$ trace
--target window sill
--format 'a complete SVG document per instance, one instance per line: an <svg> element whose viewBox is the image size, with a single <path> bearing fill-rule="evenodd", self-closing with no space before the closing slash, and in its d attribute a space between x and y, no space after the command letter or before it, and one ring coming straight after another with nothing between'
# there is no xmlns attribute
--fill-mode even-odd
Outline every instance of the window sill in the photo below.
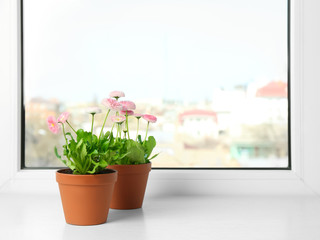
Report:
<svg viewBox="0 0 320 240"><path fill-rule="evenodd" d="M271 195L275 194L280 195L315 195L309 188L299 177L294 171L288 170L202 170L165 170L153 169L149 175L148 188L148 194L151 196L156 196L171 195L177 192L183 195L210 195L214 194L233 195ZM29 182L38 181L57 184L55 182L55 170L19 170L11 181L16 183L23 182Z"/></svg>
<svg viewBox="0 0 320 240"><path fill-rule="evenodd" d="M319 199L316 195L302 196L285 196L281 194L271 196L247 195L199 194L197 190L192 193L177 191L156 195L152 193L156 181L151 175L143 208L134 210L110 210L107 224L88 227L81 227L66 224L64 218L57 184L54 179L54 171L49 171L50 178L42 178L49 172L37 173L37 179L21 175L6 184L0 191L0 213L1 235L6 239L30 239L35 240L44 238L49 239L103 239L107 238L114 239L128 239L135 235L137 239L233 239L286 239L294 240L299 239L303 236L309 239L318 239L320 235L320 204ZM199 182L191 180L183 183L187 185L191 182ZM227 183L223 179L217 182ZM176 181L168 180L172 183Z"/></svg>

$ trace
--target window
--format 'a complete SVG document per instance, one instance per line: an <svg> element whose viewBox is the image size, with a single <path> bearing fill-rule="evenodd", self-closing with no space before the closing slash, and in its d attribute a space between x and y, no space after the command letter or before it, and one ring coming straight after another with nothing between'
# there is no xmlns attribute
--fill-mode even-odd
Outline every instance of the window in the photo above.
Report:
<svg viewBox="0 0 320 240"><path fill-rule="evenodd" d="M99 1L23 0L23 100L25 108L23 125L24 129L22 165L26 167L59 167L60 162L53 155L53 147L63 145L63 137L51 134L47 129L46 118L50 115L57 115L63 111L70 111L74 126L90 130L90 117L82 111L85 107L96 105L113 90L123 90L130 100L136 101L139 113L154 113L160 119L149 131L158 141L155 151L161 153L153 162L153 167L168 168L289 168L289 86L289 44L288 37L289 27L288 14L289 2L285 0L196 0L182 1L178 0L120 1ZM96 131L99 131L104 115L96 120ZM136 124L132 120L130 129L134 129ZM146 129L142 125L141 134ZM109 121L106 129L112 126Z"/></svg>

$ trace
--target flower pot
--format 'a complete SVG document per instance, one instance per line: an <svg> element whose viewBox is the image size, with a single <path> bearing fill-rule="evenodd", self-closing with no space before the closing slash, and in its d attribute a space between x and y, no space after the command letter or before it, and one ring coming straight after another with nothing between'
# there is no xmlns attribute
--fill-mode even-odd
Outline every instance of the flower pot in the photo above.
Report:
<svg viewBox="0 0 320 240"><path fill-rule="evenodd" d="M118 179L115 185L111 203L110 208L115 209L132 209L141 208L143 203L144 196L148 178L149 173L151 170L151 162L146 164L128 165L109 165L108 168L113 169L118 171Z"/></svg>
<svg viewBox="0 0 320 240"><path fill-rule="evenodd" d="M110 204L115 182L117 181L117 172L111 169L106 169L105 173L90 175L72 175L70 168L56 171L56 181L58 182L65 218L67 223L77 225L93 225L105 223L107 220Z"/></svg>

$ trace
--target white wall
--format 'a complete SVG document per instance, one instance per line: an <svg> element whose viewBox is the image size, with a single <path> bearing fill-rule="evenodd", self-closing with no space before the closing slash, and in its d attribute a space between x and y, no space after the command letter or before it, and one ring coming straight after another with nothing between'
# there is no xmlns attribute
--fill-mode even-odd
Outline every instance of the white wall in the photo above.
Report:
<svg viewBox="0 0 320 240"><path fill-rule="evenodd" d="M305 0L303 3L303 52L302 56L303 62L302 74L303 86L302 92L303 96L302 123L302 143L304 166L304 176L305 182L315 190L320 195L320 26L319 28L320 20L320 0Z"/></svg>
<svg viewBox="0 0 320 240"><path fill-rule="evenodd" d="M13 54L16 54L16 49L12 47L16 42L16 40L11 38L16 34L16 29L14 29L14 17L12 13L12 7L15 6L12 0L0 0L0 109L1 113L0 118L0 186L12 176L12 171L13 161L16 161L16 151L13 142L15 139L14 134L17 133L16 129L15 114L17 110L14 107L14 86L16 86L16 73L13 72L15 67Z"/></svg>

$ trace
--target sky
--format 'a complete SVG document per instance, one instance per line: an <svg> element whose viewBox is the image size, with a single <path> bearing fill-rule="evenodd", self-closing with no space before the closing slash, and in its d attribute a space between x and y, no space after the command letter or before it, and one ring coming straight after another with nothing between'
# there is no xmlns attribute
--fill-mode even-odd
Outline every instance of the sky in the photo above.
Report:
<svg viewBox="0 0 320 240"><path fill-rule="evenodd" d="M79 102L90 101L94 98L103 99L111 90L123 90L131 99L150 98L158 98L172 100L187 100L191 101L211 99L214 87L231 88L239 84L246 84L261 79L286 81L287 75L287 0L131 0L69 0L29 0L24 2L24 44L25 94L26 98L39 97L60 99L64 101Z"/></svg>

